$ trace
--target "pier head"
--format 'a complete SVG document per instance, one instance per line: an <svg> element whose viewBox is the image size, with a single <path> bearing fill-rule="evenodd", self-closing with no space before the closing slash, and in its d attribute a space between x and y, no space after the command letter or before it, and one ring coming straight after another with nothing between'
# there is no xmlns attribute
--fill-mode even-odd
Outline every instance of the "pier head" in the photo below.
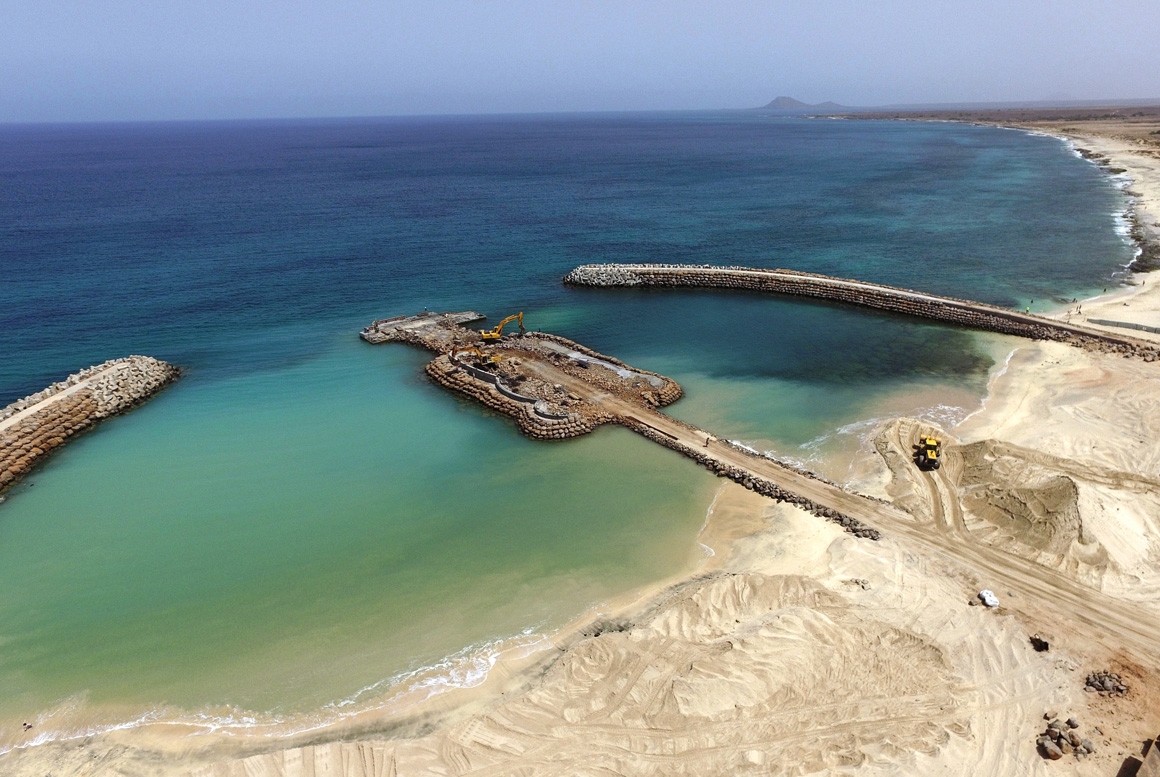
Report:
<svg viewBox="0 0 1160 777"><path fill-rule="evenodd" d="M535 439L565 439L585 434L602 424L619 420L615 409L626 405L647 409L667 406L682 396L682 388L670 378L630 366L614 358L600 354L563 337L539 332L511 334L486 342L482 332L462 326L485 318L473 312L435 314L429 313L377 321L359 334L369 343L404 342L423 347L438 354L425 369L434 382L468 396L493 409L512 417L524 434Z"/></svg>

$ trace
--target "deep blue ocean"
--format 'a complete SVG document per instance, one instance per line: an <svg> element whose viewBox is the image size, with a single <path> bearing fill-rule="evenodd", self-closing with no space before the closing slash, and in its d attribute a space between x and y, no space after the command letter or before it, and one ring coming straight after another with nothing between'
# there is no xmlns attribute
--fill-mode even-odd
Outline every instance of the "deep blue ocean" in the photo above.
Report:
<svg viewBox="0 0 1160 777"><path fill-rule="evenodd" d="M0 127L0 331L4 332L0 401L10 401L84 365L131 352L148 353L203 373L223 374L280 367L382 315L416 309L473 308L496 315L511 309L584 308L567 332L613 352L656 346L713 359L711 370L814 380L898 375L899 371L968 368L971 358L894 334L896 359L850 345L851 322L869 326L868 316L782 302L768 304L778 336L766 359L741 364L721 352L730 308L687 304L679 336L670 330L673 298L565 290L558 279L577 263L627 261L719 263L791 268L856 277L1018 307L1101 285L1132 256L1109 220L1124 205L1114 187L1055 140L1012 131L949 124L781 119L746 113ZM817 364L812 353L842 351L844 364Z"/></svg>
<svg viewBox="0 0 1160 777"><path fill-rule="evenodd" d="M804 459L829 435L889 408L910 412L977 403L996 359L992 342L963 331L845 307L748 294L566 288L559 278L577 264L596 262L680 262L782 267L853 277L1011 306L1044 309L1107 286L1133 253L1115 227L1124 196L1096 169L1056 140L1015 131L942 123L805 120L737 112L712 113L0 127L0 405L86 366L136 352L184 366L183 380L144 407L69 445L0 507L0 719L37 718L49 732L90 730L147 714L302 714L385 692L408 672L514 635L547 630L603 599L676 573L696 561L696 535L717 483L691 464L618 428L559 445L524 441L509 422L437 390L422 378L423 355L401 346L367 346L356 332L375 318L423 310L524 311L527 323L676 378L688 391L671 412L718 432Z"/></svg>

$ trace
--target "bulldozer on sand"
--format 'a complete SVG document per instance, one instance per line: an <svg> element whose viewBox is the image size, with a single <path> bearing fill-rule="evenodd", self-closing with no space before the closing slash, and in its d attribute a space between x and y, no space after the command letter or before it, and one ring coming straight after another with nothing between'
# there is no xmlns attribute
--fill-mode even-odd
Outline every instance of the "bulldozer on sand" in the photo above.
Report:
<svg viewBox="0 0 1160 777"><path fill-rule="evenodd" d="M497 326L489 330L480 330L480 336L484 342L498 342L502 337L502 331L505 325L513 321L517 322L521 335L526 332L523 323L523 311L509 316L501 320Z"/></svg>
<svg viewBox="0 0 1160 777"><path fill-rule="evenodd" d="M939 439L934 437L925 437L920 439L919 443L916 447L915 460L918 467L922 470L936 470L940 468L941 464L941 443Z"/></svg>

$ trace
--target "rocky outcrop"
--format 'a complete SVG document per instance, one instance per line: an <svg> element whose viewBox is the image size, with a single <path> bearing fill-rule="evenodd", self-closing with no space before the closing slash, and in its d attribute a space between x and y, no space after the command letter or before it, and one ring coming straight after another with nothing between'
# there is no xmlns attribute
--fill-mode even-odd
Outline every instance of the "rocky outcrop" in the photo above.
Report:
<svg viewBox="0 0 1160 777"><path fill-rule="evenodd" d="M0 491L10 487L54 450L106 418L126 411L146 400L180 375L178 368L150 357L131 356L90 367L0 410Z"/></svg>
<svg viewBox="0 0 1160 777"><path fill-rule="evenodd" d="M637 286L717 288L760 291L840 302L947 323L968 328L1036 339L1064 342L1091 350L1133 356L1149 361L1160 360L1160 345L1126 336L1121 336L981 303L866 282L790 270L750 268L734 266L644 264L638 265L585 265L572 270L563 280L566 284L600 287Z"/></svg>

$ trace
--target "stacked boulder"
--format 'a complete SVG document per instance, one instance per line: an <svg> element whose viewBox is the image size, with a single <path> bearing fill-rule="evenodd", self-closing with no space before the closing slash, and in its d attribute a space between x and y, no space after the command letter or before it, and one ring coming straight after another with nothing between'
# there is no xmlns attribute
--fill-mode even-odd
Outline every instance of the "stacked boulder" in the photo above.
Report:
<svg viewBox="0 0 1160 777"><path fill-rule="evenodd" d="M1123 681L1120 674L1106 671L1098 671L1088 675L1085 684L1085 691L1097 693L1108 696L1124 696L1128 691L1128 687Z"/></svg>
<svg viewBox="0 0 1160 777"><path fill-rule="evenodd" d="M1077 731L1080 725L1074 717L1069 717L1065 722L1061 722L1049 713L1045 717L1052 717L1044 731L1037 738L1037 747L1042 757L1051 760L1058 760L1065 755L1073 754L1078 758L1095 752L1095 747L1090 739L1082 737Z"/></svg>
<svg viewBox="0 0 1160 777"><path fill-rule="evenodd" d="M477 369L473 369L453 363L446 354L429 362L426 368L427 375L439 385L472 397L484 405L513 418L524 435L537 440L562 440L584 435L610 419L609 415L589 406L582 412L573 413L561 418L547 417L536 409L536 399L522 396L510 390L503 391L494 376ZM493 378L489 380L480 379L481 374Z"/></svg>
<svg viewBox="0 0 1160 777"><path fill-rule="evenodd" d="M108 361L77 373L41 391L17 401L0 410L0 491L11 486L47 455L64 444L71 437L88 429L105 418L124 412L143 402L179 376L179 368L146 356L131 356L126 358ZM14 421L9 420L26 411L32 411Z"/></svg>

